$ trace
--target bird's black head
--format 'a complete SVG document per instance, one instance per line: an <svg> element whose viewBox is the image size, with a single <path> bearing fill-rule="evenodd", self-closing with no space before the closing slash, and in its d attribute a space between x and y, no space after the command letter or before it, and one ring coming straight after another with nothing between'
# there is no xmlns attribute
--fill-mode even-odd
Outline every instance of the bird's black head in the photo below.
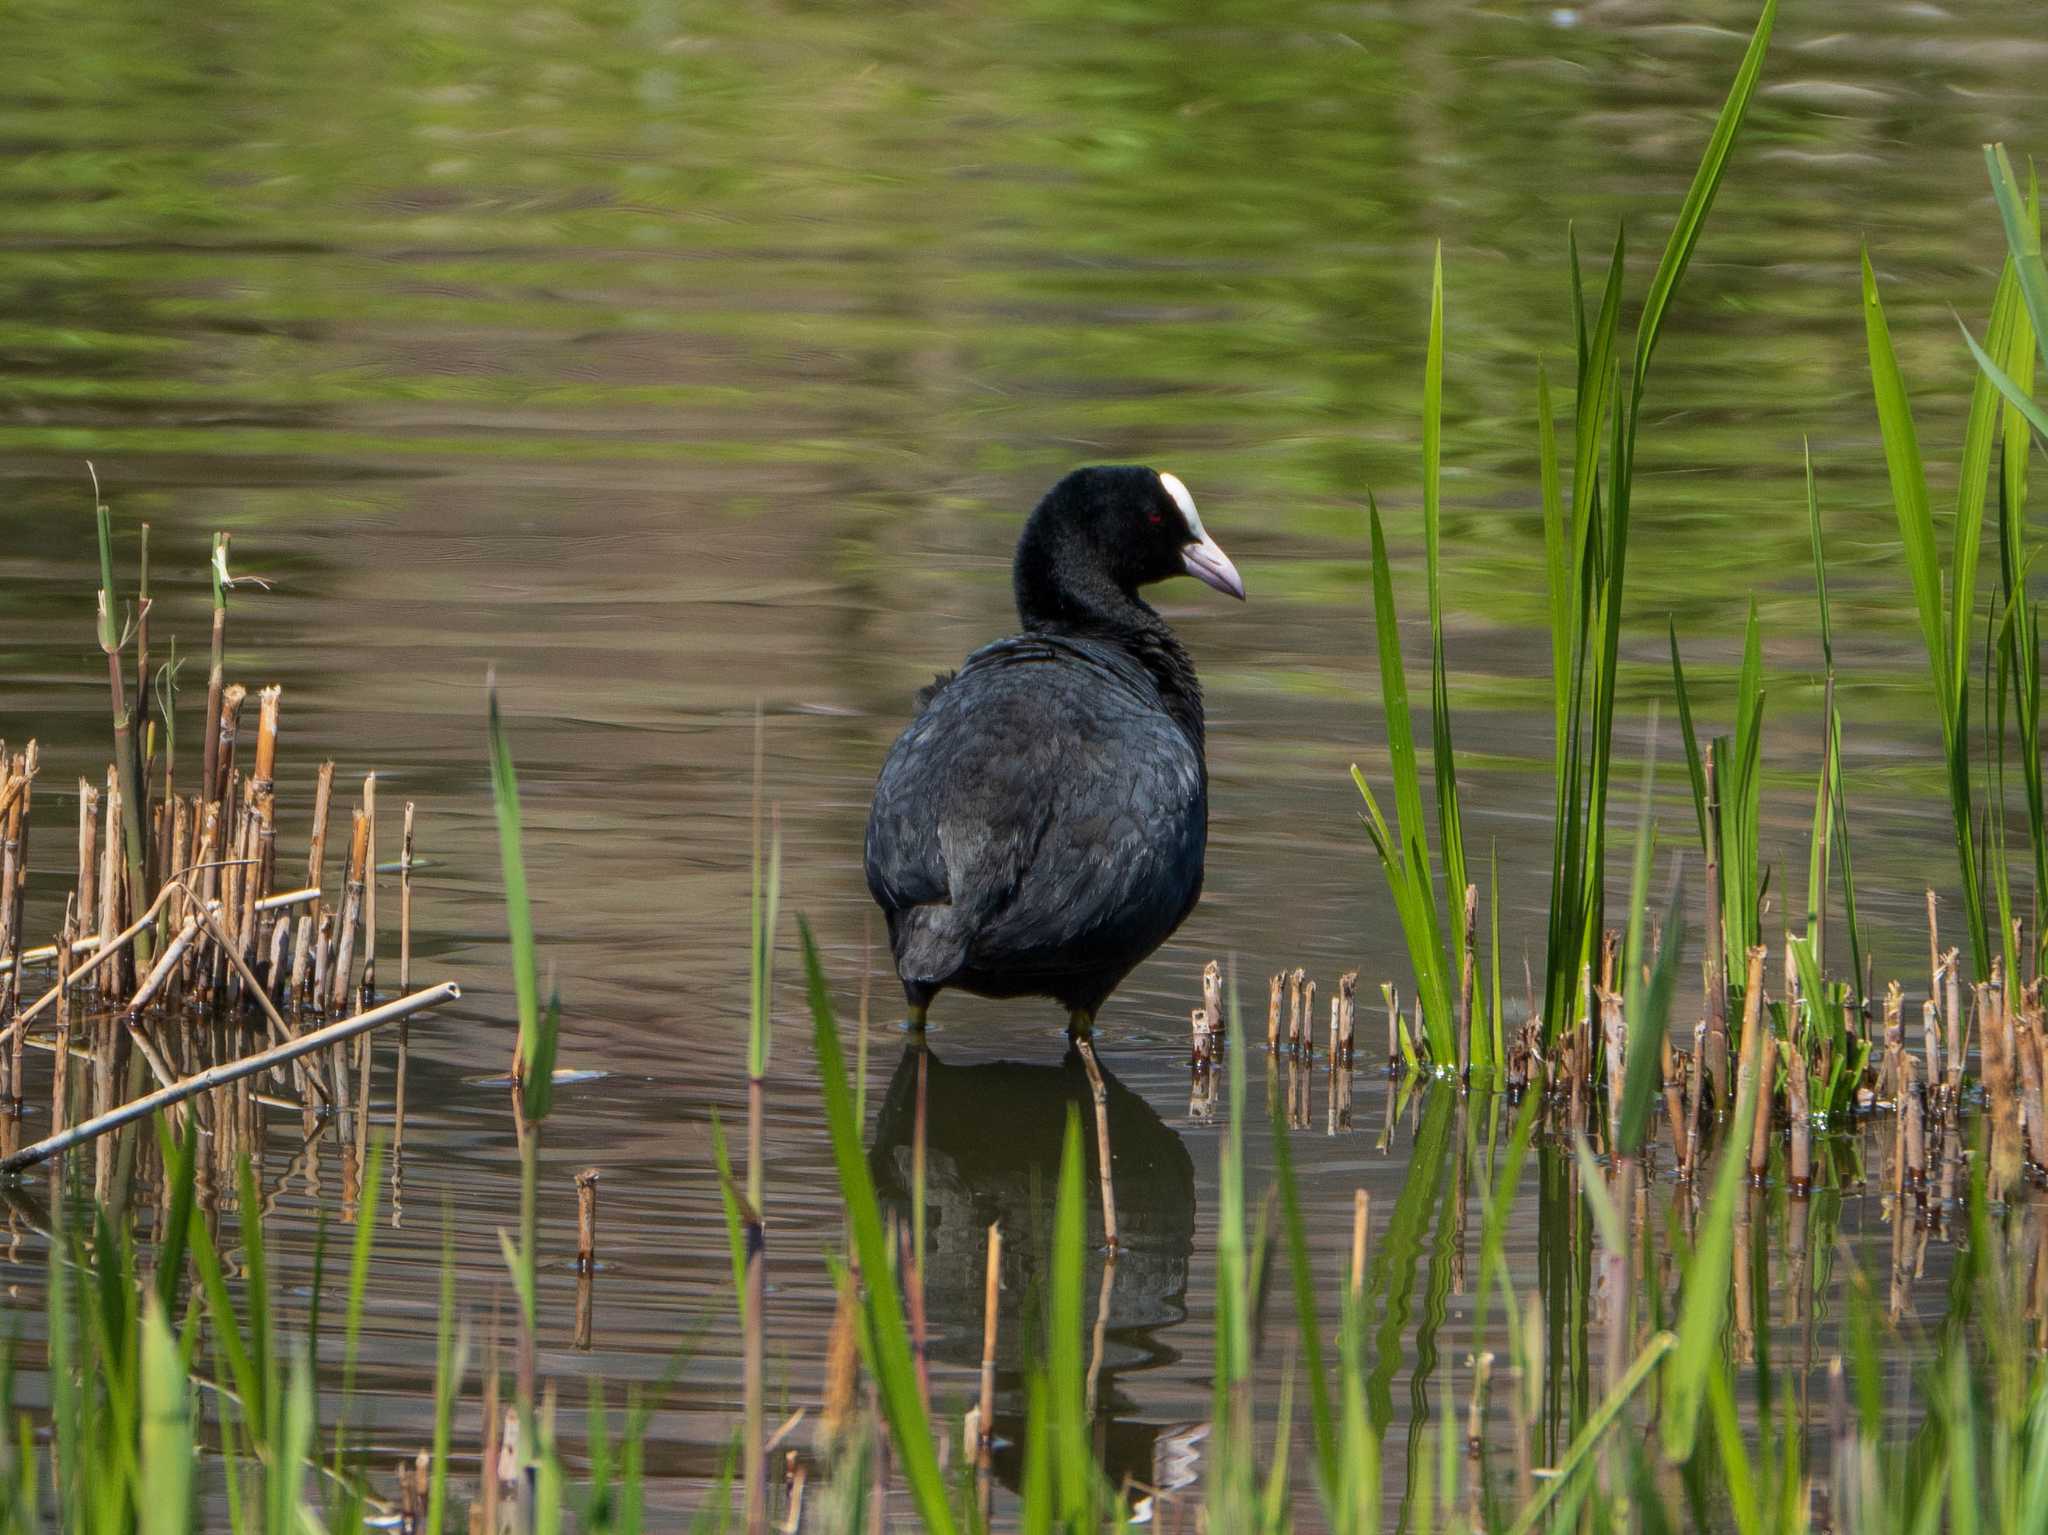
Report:
<svg viewBox="0 0 2048 1535"><path fill-rule="evenodd" d="M1098 466L1074 470L1058 482L1035 508L1020 539L1013 574L1019 611L1026 623L1072 622L1111 616L1119 604L1135 604L1137 588L1185 573L1242 600L1245 588L1232 562L1204 529L1191 494L1176 476L1142 466Z"/></svg>

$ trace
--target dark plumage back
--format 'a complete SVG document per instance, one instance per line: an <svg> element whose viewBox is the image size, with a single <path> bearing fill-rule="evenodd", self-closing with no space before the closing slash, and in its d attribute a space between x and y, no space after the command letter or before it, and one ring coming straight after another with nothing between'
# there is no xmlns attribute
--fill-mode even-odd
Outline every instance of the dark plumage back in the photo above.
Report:
<svg viewBox="0 0 2048 1535"><path fill-rule="evenodd" d="M1116 468L1076 472L1046 496L1021 537L1013 576L1024 633L986 646L919 694L919 712L889 753L877 786L865 844L868 885L887 916L896 966L915 1007L947 985L995 996L1047 995L1091 1015L1128 971L1169 936L1194 906L1202 884L1208 808L1202 699L1192 664L1167 624L1136 595L1136 585L1177 571L1183 549L1207 536L1153 470Z"/></svg>

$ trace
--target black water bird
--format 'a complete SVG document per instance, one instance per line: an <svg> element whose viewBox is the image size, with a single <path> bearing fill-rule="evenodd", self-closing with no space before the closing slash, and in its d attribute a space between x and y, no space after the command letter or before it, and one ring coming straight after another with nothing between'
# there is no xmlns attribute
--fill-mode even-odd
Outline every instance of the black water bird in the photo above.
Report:
<svg viewBox="0 0 2048 1535"><path fill-rule="evenodd" d="M1022 633L987 645L920 694L920 712L891 748L876 789L866 836L867 884L883 911L913 1027L922 1027L931 998L949 986L991 997L1049 995L1069 1010L1071 1031L1085 1041L1101 1004L1129 972L1177 929L1200 895L1208 825L1203 700L1193 663L1163 618L1138 596L1138 588L1185 573L1241 600L1245 591L1237 570L1203 526L1192 497L1177 477L1137 465L1076 469L1052 488L1028 519L1016 551L1012 578Z"/></svg>

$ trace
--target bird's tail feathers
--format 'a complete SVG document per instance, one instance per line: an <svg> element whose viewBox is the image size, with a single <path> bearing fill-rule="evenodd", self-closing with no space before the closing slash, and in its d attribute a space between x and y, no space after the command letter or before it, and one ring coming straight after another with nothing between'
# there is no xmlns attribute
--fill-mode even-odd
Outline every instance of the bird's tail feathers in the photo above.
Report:
<svg viewBox="0 0 2048 1535"><path fill-rule="evenodd" d="M895 958L899 977L908 985L936 988L947 983L965 967L970 937L962 928L957 907L936 904L915 907L904 913L898 927Z"/></svg>

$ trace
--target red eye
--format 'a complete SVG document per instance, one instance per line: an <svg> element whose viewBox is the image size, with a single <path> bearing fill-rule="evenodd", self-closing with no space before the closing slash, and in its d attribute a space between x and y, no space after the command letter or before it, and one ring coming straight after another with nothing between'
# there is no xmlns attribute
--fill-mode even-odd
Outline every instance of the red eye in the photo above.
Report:
<svg viewBox="0 0 2048 1535"><path fill-rule="evenodd" d="M1148 520L1151 525L1158 526L1163 523L1163 515L1161 511L1157 509L1152 509L1148 515Z"/></svg>

